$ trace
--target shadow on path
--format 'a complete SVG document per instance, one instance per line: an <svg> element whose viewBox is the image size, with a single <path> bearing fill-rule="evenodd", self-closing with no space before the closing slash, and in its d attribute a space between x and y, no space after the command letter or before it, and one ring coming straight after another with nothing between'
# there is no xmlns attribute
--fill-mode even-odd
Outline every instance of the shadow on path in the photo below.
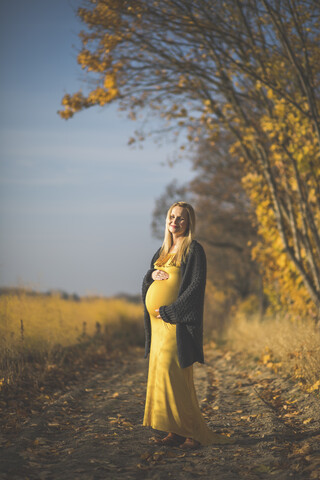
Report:
<svg viewBox="0 0 320 480"><path fill-rule="evenodd" d="M94 374L75 385L63 394L56 394L44 404L41 412L35 412L26 418L14 429L9 429L0 436L0 444L3 453L0 463L0 479L10 480L35 479L164 479L192 479L196 478L229 480L248 479L320 479L320 427L319 400L315 395L305 394L292 383L275 375L268 369L255 363L249 364L247 359L240 355L207 348L206 353L207 362L205 366L195 365L195 382L201 407L209 426L217 432L227 434L235 439L235 444L223 446L215 445L188 452L175 448L160 447L152 443L152 437L160 433L142 426L147 374L147 364L140 349L133 350L99 368Z"/></svg>

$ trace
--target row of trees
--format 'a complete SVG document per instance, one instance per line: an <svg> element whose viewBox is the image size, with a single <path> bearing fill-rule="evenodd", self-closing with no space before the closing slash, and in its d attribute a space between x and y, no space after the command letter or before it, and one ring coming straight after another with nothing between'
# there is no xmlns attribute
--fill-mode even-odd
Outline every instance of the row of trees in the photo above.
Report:
<svg viewBox="0 0 320 480"><path fill-rule="evenodd" d="M215 176L216 166L223 162L228 171L230 195L239 178L255 211L258 239L253 249L253 256L260 266L266 292L274 305L285 305L288 310L300 315L319 316L320 302L320 124L319 116L320 4L312 0L140 0L134 2L123 0L89 0L77 11L86 28L80 33L83 45L77 61L89 73L94 86L86 94L80 91L72 95L65 95L60 116L68 119L76 112L95 105L103 105L115 101L135 119L138 112L156 113L163 121L163 131L175 136L183 133L188 149L188 142L199 145L198 175L191 189L197 198L199 210L205 212L206 218L200 220L206 240L218 238L221 227L213 210L220 194ZM242 217L250 209L244 196L237 199L240 208L234 210L230 223L237 233L229 231L231 244L237 238L237 246L244 249L244 225ZM237 252L236 248L229 245L229 251ZM224 204L226 215L231 214Z"/></svg>

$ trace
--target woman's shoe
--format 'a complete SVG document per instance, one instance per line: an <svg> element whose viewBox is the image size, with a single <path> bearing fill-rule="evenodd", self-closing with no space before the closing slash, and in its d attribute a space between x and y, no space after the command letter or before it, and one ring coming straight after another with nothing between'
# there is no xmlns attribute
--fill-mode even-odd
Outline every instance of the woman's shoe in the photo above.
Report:
<svg viewBox="0 0 320 480"><path fill-rule="evenodd" d="M185 442L184 443L180 445L180 448L188 450L189 449L195 449L199 448L201 444L197 441L191 438L186 438Z"/></svg>
<svg viewBox="0 0 320 480"><path fill-rule="evenodd" d="M156 444L166 446L177 446L181 444L182 441L183 443L185 439L186 438L179 435L173 433L169 433L165 438L161 439L157 439L155 442Z"/></svg>

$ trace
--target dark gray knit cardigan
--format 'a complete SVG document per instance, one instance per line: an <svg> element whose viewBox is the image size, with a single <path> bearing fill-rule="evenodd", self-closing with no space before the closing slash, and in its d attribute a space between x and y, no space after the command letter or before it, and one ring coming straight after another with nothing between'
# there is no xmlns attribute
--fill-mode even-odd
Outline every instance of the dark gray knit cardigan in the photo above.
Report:
<svg viewBox="0 0 320 480"><path fill-rule="evenodd" d="M165 322L177 325L176 330L177 346L179 363L181 368L185 368L196 362L204 363L203 344L203 316L204 298L206 279L206 258L205 253L201 245L194 239L191 244L190 248L186 261L181 264L181 283L176 301L169 305L160 307L159 312L162 318ZM144 278L142 289L142 297L144 305L145 347L145 359L150 352L151 336L151 330L150 317L145 305L145 301L147 290L153 282L151 275L155 269L154 264L159 257L160 248L152 258L151 265Z"/></svg>

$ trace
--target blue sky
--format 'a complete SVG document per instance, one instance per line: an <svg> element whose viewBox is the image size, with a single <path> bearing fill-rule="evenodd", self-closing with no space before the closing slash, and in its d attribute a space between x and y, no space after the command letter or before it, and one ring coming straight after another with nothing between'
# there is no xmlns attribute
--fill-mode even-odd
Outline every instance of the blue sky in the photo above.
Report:
<svg viewBox="0 0 320 480"><path fill-rule="evenodd" d="M61 289L71 293L111 295L121 292L139 293L142 277L159 242L151 236L150 223L155 200L174 177L181 182L192 178L187 161L171 168L165 164L177 146L165 143L161 148L149 139L141 150L127 146L128 139L139 125L118 113L115 106L91 109L80 113L67 122L56 114L64 93L72 93L85 86L82 71L75 60L80 45L77 35L81 26L74 13L77 2L66 0L7 0L0 3L1 88L0 145L0 286L22 286L39 290Z"/></svg>

